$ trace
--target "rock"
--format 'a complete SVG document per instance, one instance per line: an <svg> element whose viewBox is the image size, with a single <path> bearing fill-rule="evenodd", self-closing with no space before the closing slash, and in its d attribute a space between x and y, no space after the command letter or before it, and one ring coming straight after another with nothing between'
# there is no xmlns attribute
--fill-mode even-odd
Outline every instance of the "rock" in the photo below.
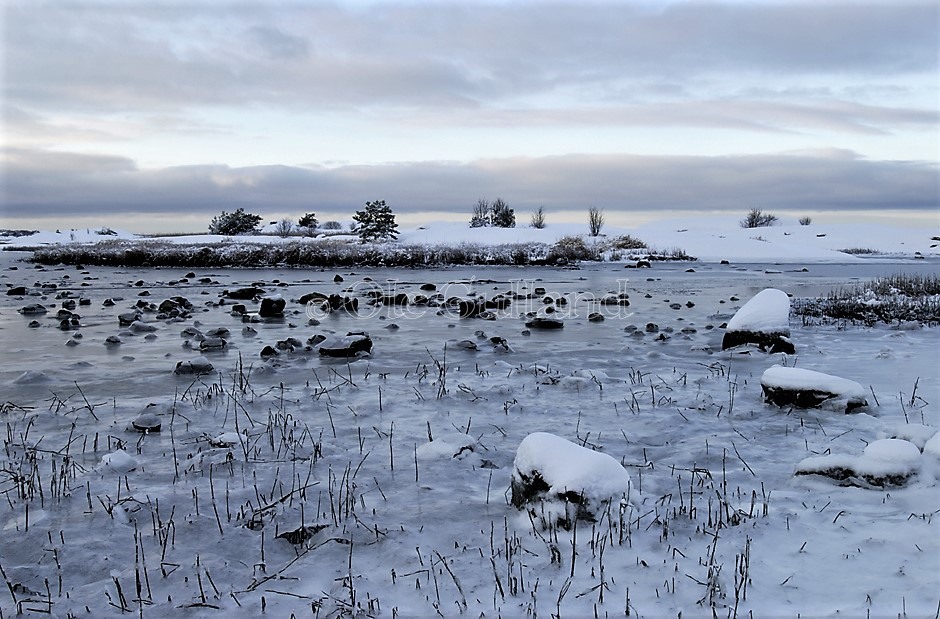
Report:
<svg viewBox="0 0 940 619"><path fill-rule="evenodd" d="M278 350L292 352L295 350L304 348L304 344L298 338L290 337L283 340L280 340L276 342L275 346Z"/></svg>
<svg viewBox="0 0 940 619"><path fill-rule="evenodd" d="M18 310L19 313L25 316L32 315L39 315L47 313L47 308L41 304L35 303L37 304L31 304L23 307Z"/></svg>
<svg viewBox="0 0 940 619"><path fill-rule="evenodd" d="M436 285L431 283L426 283L420 286L420 290L425 291L436 291L437 289Z"/></svg>
<svg viewBox="0 0 940 619"><path fill-rule="evenodd" d="M340 275L336 274L333 279L334 283L340 283L344 282L344 278Z"/></svg>
<svg viewBox="0 0 940 619"><path fill-rule="evenodd" d="M358 312L359 299L354 297L352 298L335 294L331 294L328 298L329 307L331 311L336 311L341 310L349 312Z"/></svg>
<svg viewBox="0 0 940 619"><path fill-rule="evenodd" d="M280 354L278 350L270 345L266 345L260 353L261 358L265 359L277 356Z"/></svg>
<svg viewBox="0 0 940 619"><path fill-rule="evenodd" d="M223 327L217 327L209 330L205 332L205 337L213 337L224 338L229 337L230 333L230 329Z"/></svg>
<svg viewBox="0 0 940 619"><path fill-rule="evenodd" d="M834 406L848 413L857 408L867 406L866 390L857 382L823 373L800 368L787 367L776 365L763 372L761 384L765 400L779 406L794 406L802 408L815 408L825 403L830 407Z"/></svg>
<svg viewBox="0 0 940 619"><path fill-rule="evenodd" d="M28 327L31 328L38 328L42 325L41 324L38 320L33 320L28 323Z"/></svg>
<svg viewBox="0 0 940 619"><path fill-rule="evenodd" d="M15 287L12 287L7 290L7 296L24 296L28 293L28 289L24 286L19 286Z"/></svg>
<svg viewBox="0 0 940 619"><path fill-rule="evenodd" d="M143 433L160 432L162 425L161 421L157 415L151 412L144 411L135 418L131 423L133 429L139 432Z"/></svg>
<svg viewBox="0 0 940 619"><path fill-rule="evenodd" d="M485 304L476 299L460 299L457 303L458 314L460 318L477 318L485 309Z"/></svg>
<svg viewBox="0 0 940 619"><path fill-rule="evenodd" d="M345 337L333 342L328 346L321 346L318 351L321 356L337 358L349 358L371 354L373 343L368 334L364 332L349 332Z"/></svg>
<svg viewBox="0 0 940 619"><path fill-rule="evenodd" d="M869 443L860 456L837 454L806 458L796 466L795 476L818 475L827 477L837 481L842 485L848 485L878 489L903 486L921 470L923 457L917 446L908 441L900 439L881 439Z"/></svg>
<svg viewBox="0 0 940 619"><path fill-rule="evenodd" d="M119 326L124 327L130 326L133 323L138 320L142 317L141 313L135 311L133 312L129 312L123 313L118 315Z"/></svg>
<svg viewBox="0 0 940 619"><path fill-rule="evenodd" d="M104 342L106 346L115 346L120 345L123 343L119 336L111 335L106 338L105 342Z"/></svg>
<svg viewBox="0 0 940 619"><path fill-rule="evenodd" d="M659 327L657 324L653 323L647 323L645 327L645 331L648 333L655 333L659 332Z"/></svg>
<svg viewBox="0 0 940 619"><path fill-rule="evenodd" d="M319 334L309 337L306 342L308 346L314 347L323 342L327 339L325 335Z"/></svg>
<svg viewBox="0 0 940 619"><path fill-rule="evenodd" d="M543 432L537 432L527 436L519 445L514 461L510 487L512 505L519 509L525 509L546 528L557 524L569 530L576 519L595 523L612 503L631 500L632 486L629 474L617 460L610 456L578 445L556 435Z"/></svg>
<svg viewBox="0 0 940 619"><path fill-rule="evenodd" d="M261 299L259 314L262 318L267 318L282 317L286 303L284 299L278 296L279 297L266 297Z"/></svg>
<svg viewBox="0 0 940 619"><path fill-rule="evenodd" d="M564 327L564 323L561 319L545 317L537 317L525 323L525 327L532 329L549 330L560 329Z"/></svg>
<svg viewBox="0 0 940 619"><path fill-rule="evenodd" d="M456 342L455 346L459 349L474 351L478 351L478 346L474 341L465 339L460 341Z"/></svg>
<svg viewBox="0 0 940 619"><path fill-rule="evenodd" d="M409 304L409 296L405 293L399 293L395 294L383 294L379 299L383 305L405 306Z"/></svg>
<svg viewBox="0 0 940 619"><path fill-rule="evenodd" d="M199 349L202 351L219 351L225 349L227 346L227 341L220 337L208 337L208 336L199 342Z"/></svg>
<svg viewBox="0 0 940 619"><path fill-rule="evenodd" d="M588 322L604 322L605 318L602 313L593 312L588 315Z"/></svg>
<svg viewBox="0 0 940 619"><path fill-rule="evenodd" d="M179 361L176 365L174 373L178 375L201 375L213 372L214 367L205 356L200 356L193 359Z"/></svg>
<svg viewBox="0 0 940 619"><path fill-rule="evenodd" d="M155 325L139 322L141 321L135 321L129 326L129 330L134 333L147 333L154 332L158 329Z"/></svg>
<svg viewBox="0 0 940 619"><path fill-rule="evenodd" d="M722 342L722 351L746 344L756 344L761 350L777 353L795 354L795 347L789 339L789 316L790 302L786 293L777 289L769 288L760 292L739 309L728 323Z"/></svg>
<svg viewBox="0 0 940 619"><path fill-rule="evenodd" d="M228 290L223 291L223 296L230 299L243 300L251 300L258 296L264 294L264 290L256 287L247 287L230 291Z"/></svg>

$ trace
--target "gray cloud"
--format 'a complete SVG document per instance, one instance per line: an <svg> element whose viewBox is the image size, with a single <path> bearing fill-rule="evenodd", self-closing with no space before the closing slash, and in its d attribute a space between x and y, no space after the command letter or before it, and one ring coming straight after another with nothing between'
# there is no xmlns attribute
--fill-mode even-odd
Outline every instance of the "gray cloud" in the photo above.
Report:
<svg viewBox="0 0 940 619"><path fill-rule="evenodd" d="M466 213L479 196L503 197L514 207L525 210L542 205L551 210L583 209L592 204L611 211L739 210L756 205L783 211L850 209L935 209L940 202L936 164L920 162L869 161L844 151L725 157L661 157L630 155L572 155L555 157L482 160L468 164L433 162L330 168L274 166L235 168L218 165L172 167L158 170L141 170L125 158L7 149L4 158L5 180L2 197L10 220L48 216L67 217L135 213L143 219L176 213L203 214L207 222L215 213L240 207L263 215L306 211L353 212L369 199L385 199L399 213L437 211Z"/></svg>
<svg viewBox="0 0 940 619"><path fill-rule="evenodd" d="M36 6L25 3L5 8L6 96L19 105L120 110L138 106L157 108L197 105L228 105L260 102L286 106L400 105L405 106L485 106L523 96L581 93L583 97L621 101L639 81L731 90L711 78L798 85L806 77L894 79L903 75L931 75L937 71L938 4L921 0L843 2L832 0L817 2L743 3L716 2L674 3L652 8L641 4L476 4L380 4L363 9L322 5L283 4L265 11L240 4L167 5L69 4Z"/></svg>

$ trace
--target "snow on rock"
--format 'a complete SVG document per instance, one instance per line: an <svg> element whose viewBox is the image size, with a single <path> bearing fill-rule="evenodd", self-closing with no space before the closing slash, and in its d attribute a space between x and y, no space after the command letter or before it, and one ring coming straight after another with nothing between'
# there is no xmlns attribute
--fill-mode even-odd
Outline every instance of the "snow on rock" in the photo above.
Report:
<svg viewBox="0 0 940 619"><path fill-rule="evenodd" d="M765 371L760 379L765 400L779 406L795 406L803 408L817 407L824 403L840 407L847 413L859 407L868 406L865 389L858 382L811 370L776 365Z"/></svg>
<svg viewBox="0 0 940 619"><path fill-rule="evenodd" d="M520 444L515 457L511 483L512 504L519 509L529 508L531 514L540 518L543 525L558 524L568 529L575 519L595 521L601 510L613 500L625 499L629 501L632 486L629 474L613 457L578 445L556 435L543 432L537 432L527 436Z"/></svg>
<svg viewBox="0 0 940 619"><path fill-rule="evenodd" d="M838 481L843 485L854 485L862 487L886 487L903 486L920 471L923 459L917 446L909 441L898 439L880 439L869 444L861 456L855 456L840 454L806 458L797 465L795 475L821 475Z"/></svg>
<svg viewBox="0 0 940 619"><path fill-rule="evenodd" d="M104 472L118 472L122 473L134 470L137 466L137 461L129 454L123 450L118 450L109 454L103 456L97 470Z"/></svg>
<svg viewBox="0 0 940 619"><path fill-rule="evenodd" d="M903 439L912 443L923 451L928 441L939 433L938 428L921 424L903 424L891 428L890 430L880 433L879 438L892 438Z"/></svg>
<svg viewBox="0 0 940 619"><path fill-rule="evenodd" d="M778 289L768 288L758 293L736 312L729 322L722 343L722 350L750 343L757 344L761 350L768 350L772 353L780 352L795 354L795 349L790 339L789 321L790 301L786 293Z"/></svg>
<svg viewBox="0 0 940 619"><path fill-rule="evenodd" d="M27 370L14 379L12 383L19 385L37 384L47 382L51 379L43 372L38 370Z"/></svg>
<svg viewBox="0 0 940 619"><path fill-rule="evenodd" d="M940 432L939 432L926 442L923 448L923 454L932 457L940 463Z"/></svg>
<svg viewBox="0 0 940 619"><path fill-rule="evenodd" d="M433 440L418 446L416 450L416 457L422 460L445 459L462 459L468 454L474 453L478 447L478 442L473 436L451 429L433 432Z"/></svg>

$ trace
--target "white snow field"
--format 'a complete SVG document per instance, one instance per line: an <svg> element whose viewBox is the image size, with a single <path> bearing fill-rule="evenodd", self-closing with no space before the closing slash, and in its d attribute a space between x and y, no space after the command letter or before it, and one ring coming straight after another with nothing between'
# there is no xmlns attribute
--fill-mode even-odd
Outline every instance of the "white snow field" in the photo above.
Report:
<svg viewBox="0 0 940 619"><path fill-rule="evenodd" d="M936 258L909 255L862 259L812 247L772 268L758 255L750 262L658 263L639 272L615 263L583 264L580 269L453 267L427 270L151 269L40 267L20 260L29 254L0 251L0 276L6 288L25 287L24 295L0 295L2 451L0 455L0 607L3 616L108 617L539 617L936 617L940 608L940 389L938 329L788 320L796 355L769 354L749 345L721 351L722 328L743 304L767 287L805 298L886 273L937 274ZM563 484L590 485L617 499L565 530L510 504L514 464L537 462ZM850 378L863 387L869 404L851 415L829 408L778 407L764 402L760 377L776 365ZM464 319L433 305L369 305L370 289L416 296L430 282L443 297L511 295L512 303L488 320ZM358 297L359 313L316 313L313 323L299 298L314 291ZM350 358L325 358L317 348L352 332L368 332L373 349ZM283 317L260 319L258 299L229 299L222 291L254 286L286 301ZM526 314L543 311L550 296L565 329L526 331ZM175 317L157 315L164 300L183 296L193 308ZM703 239L715 257L746 258L748 250ZM826 468L818 464L854 465L856 476L826 477ZM628 295L630 306L599 303L611 293ZM120 323L118 316L137 312L143 329ZM17 310L39 302L47 313L24 316ZM74 301L78 324L58 313ZM226 346L199 347L204 338L222 338ZM619 502L628 479L630 502Z"/></svg>

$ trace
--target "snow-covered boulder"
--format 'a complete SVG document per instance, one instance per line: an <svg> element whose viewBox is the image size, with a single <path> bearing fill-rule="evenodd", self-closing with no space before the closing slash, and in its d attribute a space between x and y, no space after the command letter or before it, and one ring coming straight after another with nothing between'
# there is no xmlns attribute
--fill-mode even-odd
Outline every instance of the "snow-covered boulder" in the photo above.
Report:
<svg viewBox="0 0 940 619"><path fill-rule="evenodd" d="M779 406L796 406L802 408L818 407L824 403L828 406L835 406L848 413L857 408L867 406L866 393L864 387L855 381L811 370L776 365L765 371L760 379L765 400Z"/></svg>
<svg viewBox="0 0 940 619"><path fill-rule="evenodd" d="M545 525L557 524L569 529L576 519L595 521L610 502L624 500L629 502L632 487L630 476L617 460L610 456L578 445L556 435L537 431L523 439L516 453L511 481L511 502L518 509L527 509Z"/></svg>
<svg viewBox="0 0 940 619"><path fill-rule="evenodd" d="M909 441L898 439L880 439L869 444L860 457L842 454L806 458L797 465L795 475L821 475L838 481L843 485L854 485L864 487L890 487L903 486L921 469L922 455L918 447Z"/></svg>
<svg viewBox="0 0 940 619"><path fill-rule="evenodd" d="M790 305L789 298L786 293L778 289L768 288L758 293L736 312L728 323L722 342L722 350L746 344L757 344L760 349L774 353L781 352L794 355L795 349L790 339L789 318Z"/></svg>

